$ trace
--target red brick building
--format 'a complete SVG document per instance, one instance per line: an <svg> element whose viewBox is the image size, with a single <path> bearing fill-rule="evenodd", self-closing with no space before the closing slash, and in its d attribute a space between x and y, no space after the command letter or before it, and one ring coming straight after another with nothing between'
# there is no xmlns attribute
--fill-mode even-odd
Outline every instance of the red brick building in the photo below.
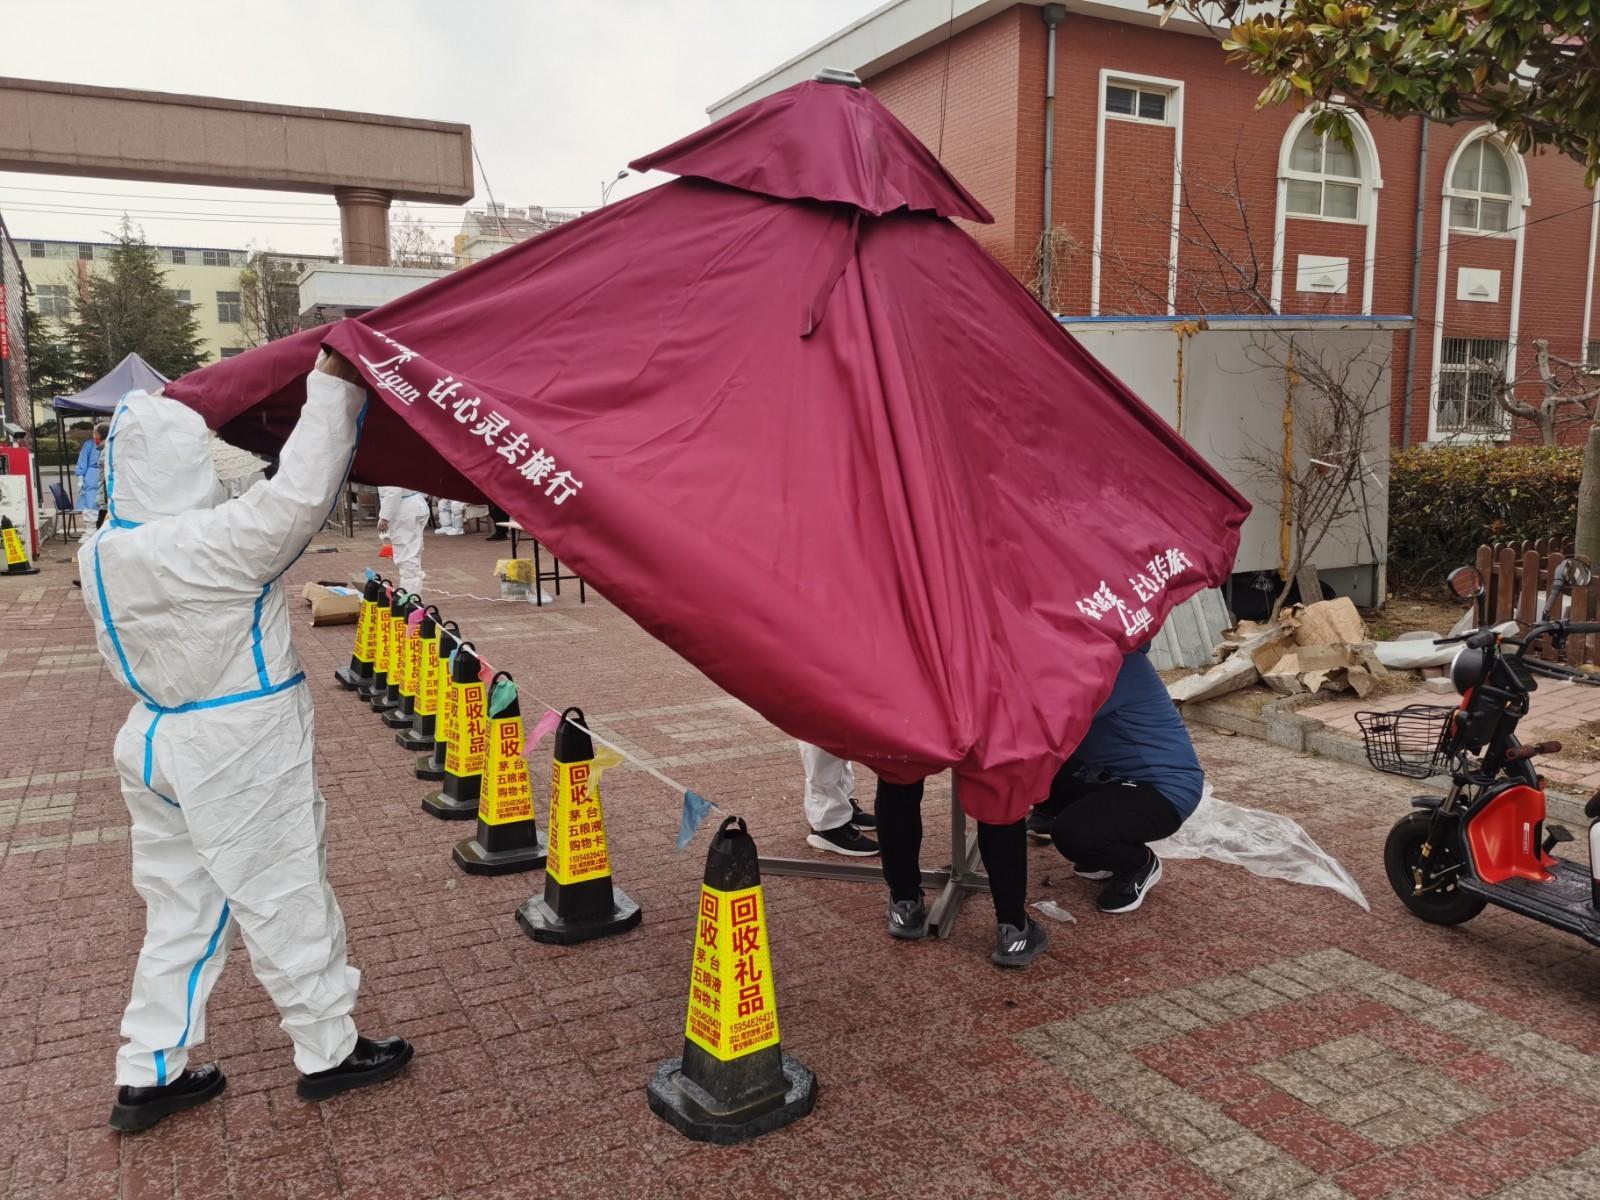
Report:
<svg viewBox="0 0 1600 1200"><path fill-rule="evenodd" d="M970 231L1020 279L1036 288L1047 256L1052 309L1067 315L1186 314L1263 311L1415 316L1414 332L1395 335L1393 433L1398 443L1537 437L1526 421L1513 430L1493 399L1496 377L1529 380L1537 338L1564 359L1600 361L1592 330L1597 228L1596 194L1575 162L1552 154L1519 157L1482 125L1357 119L1353 150L1313 132L1308 114L1287 106L1256 110L1261 80L1228 63L1213 38L1194 22L1176 18L1163 29L1143 0L1078 0L1064 4L995 0L895 0L710 108L713 118L829 67L855 71L993 213L996 223ZM1054 254L1040 254L1048 222ZM1537 382L1524 382L1520 394L1537 397Z"/></svg>

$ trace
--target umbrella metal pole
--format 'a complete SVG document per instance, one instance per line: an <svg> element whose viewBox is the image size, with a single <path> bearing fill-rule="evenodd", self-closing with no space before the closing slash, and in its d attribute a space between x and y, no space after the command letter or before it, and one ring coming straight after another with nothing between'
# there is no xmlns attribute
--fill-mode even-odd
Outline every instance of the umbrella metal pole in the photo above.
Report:
<svg viewBox="0 0 1600 1200"><path fill-rule="evenodd" d="M923 888L938 888L939 892L929 911L929 927L940 939L949 937L965 900L970 893L988 891L988 877L979 870L976 836L968 832L966 817L960 803L958 781L952 781L951 832L952 863L944 868L920 873ZM763 876L775 875L884 885L881 867L876 864L847 863L805 859L762 857L758 862Z"/></svg>

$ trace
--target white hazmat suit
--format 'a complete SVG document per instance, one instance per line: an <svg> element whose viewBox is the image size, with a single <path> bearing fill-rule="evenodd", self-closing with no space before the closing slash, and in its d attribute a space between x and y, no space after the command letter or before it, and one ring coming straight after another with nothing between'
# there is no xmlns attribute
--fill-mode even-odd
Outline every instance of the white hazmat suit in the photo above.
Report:
<svg viewBox="0 0 1600 1200"><path fill-rule="evenodd" d="M807 822L814 831L834 830L853 820L854 812L851 802L854 786L854 771L851 763L813 745L798 741L805 777L803 804Z"/></svg>
<svg viewBox="0 0 1600 1200"><path fill-rule="evenodd" d="M425 576L421 563L424 530L428 521L429 511L426 496L420 492L387 486L379 488L380 505L379 512L380 522L386 522L386 532L393 549L393 558L399 585L404 592L420 594Z"/></svg>
<svg viewBox="0 0 1600 1200"><path fill-rule="evenodd" d="M313 770L313 705L292 640L283 576L324 523L352 459L365 394L363 388L314 370L300 421L284 446L277 474L227 503L208 454L206 425L195 412L168 398L132 392L117 405L108 442L109 521L78 554L84 593L103 656L138 699L116 740L114 756L131 816L132 881L147 905L147 928L122 1026L116 1082L133 1086L164 1086L183 1073L189 1046L205 1038L205 1005L236 931L242 932L254 970L278 1008L303 1074L335 1068L353 1050L357 1035L352 1016L360 973L347 964L344 921L325 874L324 805Z"/></svg>
<svg viewBox="0 0 1600 1200"><path fill-rule="evenodd" d="M437 501L438 526L435 534L446 536L460 536L464 534L465 502L440 498Z"/></svg>

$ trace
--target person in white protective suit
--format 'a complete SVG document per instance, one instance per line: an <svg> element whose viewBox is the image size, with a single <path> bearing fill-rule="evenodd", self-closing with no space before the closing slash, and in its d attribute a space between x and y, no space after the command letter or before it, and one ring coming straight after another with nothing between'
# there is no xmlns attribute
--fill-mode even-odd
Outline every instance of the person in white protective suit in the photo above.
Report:
<svg viewBox="0 0 1600 1200"><path fill-rule="evenodd" d="M147 905L147 928L121 1030L125 1042L117 1057L113 1128L134 1131L219 1094L226 1082L217 1064L187 1068L188 1048L206 1037L206 1003L236 933L242 933L254 971L275 1003L294 1049L301 1098L315 1101L390 1077L411 1059L405 1040L361 1038L352 1019L360 973L347 963L344 921L325 872L324 805L313 769L313 705L291 637L287 596L281 578L324 523L352 460L365 393L353 366L327 353L307 380L307 400L274 476L227 503L210 458L203 418L169 397L130 392L116 407L107 447L110 520L79 553L84 593L102 655L138 700L115 741L114 756L130 815L133 883Z"/></svg>
<svg viewBox="0 0 1600 1200"><path fill-rule="evenodd" d="M861 831L876 827L875 817L861 809L853 797L854 773L853 764L814 745L802 741L798 743L805 776L803 807L811 831L806 842L813 848L852 857L867 857L879 854L879 844Z"/></svg>
<svg viewBox="0 0 1600 1200"><path fill-rule="evenodd" d="M429 515L426 496L420 492L385 486L379 488L380 503L378 529L380 536L387 535L393 549L393 558L400 588L407 593L420 594L425 575L421 562L423 535Z"/></svg>
<svg viewBox="0 0 1600 1200"><path fill-rule="evenodd" d="M437 501L437 522L436 535L449 536L462 536L464 532L465 502L440 498Z"/></svg>

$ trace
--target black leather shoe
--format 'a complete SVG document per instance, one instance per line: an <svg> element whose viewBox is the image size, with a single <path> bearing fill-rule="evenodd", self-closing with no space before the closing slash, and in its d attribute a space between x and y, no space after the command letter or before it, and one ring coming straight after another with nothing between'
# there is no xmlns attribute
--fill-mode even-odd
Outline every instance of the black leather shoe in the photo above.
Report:
<svg viewBox="0 0 1600 1200"><path fill-rule="evenodd" d="M126 1133L148 1129L169 1115L204 1103L222 1092L227 1081L217 1065L209 1064L192 1070L186 1070L172 1083L162 1086L137 1087L127 1086L120 1087L108 1122L113 1129Z"/></svg>
<svg viewBox="0 0 1600 1200"><path fill-rule="evenodd" d="M297 1094L302 1100L321 1101L352 1089L374 1085L398 1073L413 1057L414 1050L410 1043L399 1037L372 1040L358 1035L355 1047L341 1064L325 1071L301 1075L297 1085Z"/></svg>

